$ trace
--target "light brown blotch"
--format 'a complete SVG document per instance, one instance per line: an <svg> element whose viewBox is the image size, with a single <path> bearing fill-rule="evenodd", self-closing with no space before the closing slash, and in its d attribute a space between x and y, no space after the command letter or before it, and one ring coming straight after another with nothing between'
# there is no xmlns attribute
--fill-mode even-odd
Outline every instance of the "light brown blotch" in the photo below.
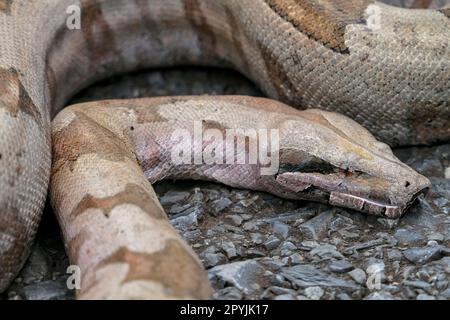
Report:
<svg viewBox="0 0 450 320"><path fill-rule="evenodd" d="M126 185L124 190L112 196L101 198L95 197L89 194L85 195L75 208L72 210L71 215L74 218L84 213L89 209L98 209L102 210L105 216L108 217L113 209L117 206L125 204L135 205L155 219L165 219L167 218L165 214L150 196L149 192L144 189L143 187L132 183Z"/></svg>
<svg viewBox="0 0 450 320"><path fill-rule="evenodd" d="M446 8L438 10L440 12L446 16L446 17L450 19L450 8Z"/></svg>
<svg viewBox="0 0 450 320"><path fill-rule="evenodd" d="M73 164L77 161L79 157L85 154L96 154L101 158L110 161L119 162L123 161L127 158L136 161L135 157L131 150L129 150L124 142L118 136L108 129L102 126L83 113L78 111L74 111L76 117L72 122L62 129L54 133L52 137L53 141L53 157L52 176L64 166L68 165L71 171L73 168Z"/></svg>
<svg viewBox="0 0 450 320"><path fill-rule="evenodd" d="M124 204L130 204L138 207L155 219L167 219L167 217L155 202L156 200L152 199L149 193L142 187L134 183L130 183L126 185L124 190L110 197L100 198L95 197L89 194L85 195L78 204L72 211L71 216L74 218L82 214L89 209L98 209L102 210L104 215L108 217L113 209L117 206Z"/></svg>
<svg viewBox="0 0 450 320"><path fill-rule="evenodd" d="M278 100L284 103L288 103L292 106L298 108L305 108L306 105L304 101L304 93L294 85L288 76L289 73L287 72L286 68L280 60L279 62L279 57L275 54L268 48L263 45L264 44L259 44L260 51L262 55L264 63L269 75L270 75L270 79L278 95ZM292 56L292 60L296 57Z"/></svg>
<svg viewBox="0 0 450 320"><path fill-rule="evenodd" d="M450 102L446 101L442 101L438 108L434 102L428 102L425 101L421 102L414 102L410 103L411 111L408 115L408 118L405 122L410 124L410 130L409 134L416 137L417 141L420 143L430 143L429 138L432 132L434 136L439 137L439 140L432 142L447 141L450 139Z"/></svg>
<svg viewBox="0 0 450 320"><path fill-rule="evenodd" d="M176 240L168 240L164 249L151 254L132 251L126 247L122 247L99 265L101 267L110 264L121 263L125 263L129 265L129 270L124 282L139 280L148 280L163 284L167 289L169 295L182 298L189 297L196 299L201 299L210 298L211 292L208 280L202 267L198 261L189 253L185 247Z"/></svg>
<svg viewBox="0 0 450 320"><path fill-rule="evenodd" d="M364 13L367 8L375 0L336 0L332 1L328 0L264 0L278 15L290 23L301 32L310 38L320 43L326 47L336 52L348 54L349 50L345 43L345 34L347 25L365 23L364 17Z"/></svg>
<svg viewBox="0 0 450 320"><path fill-rule="evenodd" d="M168 120L159 114L156 110L152 110L151 102L150 105L143 107L139 107L135 109L135 111L137 119L137 123L140 124L159 122L167 122Z"/></svg>
<svg viewBox="0 0 450 320"><path fill-rule="evenodd" d="M21 215L20 210L17 206L17 204L10 201L9 202L7 197L6 199L0 199L0 206L1 210L0 215L0 234L6 236L0 240L1 245L6 243L4 241L13 242L3 247L2 256L2 263L0 266L0 274L3 275L14 270L20 271L21 268L16 266L25 262L30 250L29 242L31 234L35 234L29 230L29 225L25 224L21 218L20 220ZM0 278L0 287L4 287L3 281L8 280Z"/></svg>
<svg viewBox="0 0 450 320"><path fill-rule="evenodd" d="M215 35L211 27L208 23L203 11L202 12L201 4L199 0L183 0L183 3L187 19L193 28L197 33L201 51L203 56L207 58L212 58L216 51L217 40Z"/></svg>
<svg viewBox="0 0 450 320"><path fill-rule="evenodd" d="M96 0L81 0L81 8L83 17L81 27L90 54L89 61L93 64L92 68L98 69L98 62L107 60L106 57L121 56L117 49L114 36L114 32L105 19L103 15L103 10L101 5L102 1Z"/></svg>
<svg viewBox="0 0 450 320"><path fill-rule="evenodd" d="M248 41L247 35L245 33L240 24L235 17L232 11L227 7L225 10L225 16L228 23L233 31L231 33L232 38L232 42L243 64L241 72L247 74L251 71L247 59L246 50L245 52L244 46L240 37L245 37L243 41Z"/></svg>
<svg viewBox="0 0 450 320"><path fill-rule="evenodd" d="M41 123L41 114L21 82L19 72L14 68L4 69L0 67L0 107L6 108L12 117L17 117L19 112L20 111L27 114L33 118L37 123Z"/></svg>
<svg viewBox="0 0 450 320"><path fill-rule="evenodd" d="M413 9L425 9L429 8L433 0L415 0L412 4L410 8Z"/></svg>
<svg viewBox="0 0 450 320"><path fill-rule="evenodd" d="M302 113L301 117L321 125L332 130L337 134L343 138L347 140L352 140L348 135L338 128L331 123L321 114L310 112L306 112Z"/></svg>
<svg viewBox="0 0 450 320"><path fill-rule="evenodd" d="M0 11L6 14L10 14L11 12L11 7L13 3L13 0L0 0Z"/></svg>

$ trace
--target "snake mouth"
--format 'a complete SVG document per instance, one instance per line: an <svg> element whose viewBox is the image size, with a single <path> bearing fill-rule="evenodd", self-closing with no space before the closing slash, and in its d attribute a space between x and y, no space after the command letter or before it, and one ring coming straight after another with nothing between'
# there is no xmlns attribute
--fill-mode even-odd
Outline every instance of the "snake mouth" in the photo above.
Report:
<svg viewBox="0 0 450 320"><path fill-rule="evenodd" d="M295 172L288 172L277 175L276 179L280 186L290 192L294 193L297 199L310 199L313 195L316 201L320 201L335 206L353 210L371 215L395 219L400 218L415 202L419 196L428 192L429 186L429 180L418 174L418 181L405 187L403 184L390 182L385 179L381 178L372 177L365 174L360 174L355 177L349 178L334 174L305 173Z"/></svg>
<svg viewBox="0 0 450 320"><path fill-rule="evenodd" d="M415 194L403 205L393 205L369 199L349 194L338 192L331 192L329 199L329 204L336 206L354 210L372 215L388 217L390 219L398 219L414 204L416 200L420 195L424 195L428 192L429 188L424 188Z"/></svg>

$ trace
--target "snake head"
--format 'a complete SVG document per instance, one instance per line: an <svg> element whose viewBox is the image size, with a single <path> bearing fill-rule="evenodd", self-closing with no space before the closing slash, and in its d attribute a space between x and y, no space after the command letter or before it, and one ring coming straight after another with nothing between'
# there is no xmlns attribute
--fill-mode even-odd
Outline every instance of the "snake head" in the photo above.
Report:
<svg viewBox="0 0 450 320"><path fill-rule="evenodd" d="M396 158L389 146L376 140L367 130L353 120L335 113L311 109L302 112L300 119L288 119L281 125L279 170L275 178L279 188L278 193L287 193L292 198L313 200L370 214L394 219L400 217L414 201L418 195L426 191L430 185L430 181Z"/></svg>

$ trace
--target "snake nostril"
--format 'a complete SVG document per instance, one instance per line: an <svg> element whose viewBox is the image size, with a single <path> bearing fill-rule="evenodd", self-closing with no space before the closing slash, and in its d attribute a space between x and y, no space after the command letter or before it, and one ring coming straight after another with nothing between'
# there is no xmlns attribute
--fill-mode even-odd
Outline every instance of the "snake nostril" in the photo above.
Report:
<svg viewBox="0 0 450 320"><path fill-rule="evenodd" d="M410 186L410 182L408 180L407 182L406 180L405 185L406 188Z"/></svg>

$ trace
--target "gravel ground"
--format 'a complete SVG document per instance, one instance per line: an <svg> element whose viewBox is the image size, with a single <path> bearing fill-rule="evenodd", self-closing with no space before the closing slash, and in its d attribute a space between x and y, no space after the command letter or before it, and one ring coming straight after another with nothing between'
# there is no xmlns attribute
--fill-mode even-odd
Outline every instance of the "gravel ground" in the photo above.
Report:
<svg viewBox="0 0 450 320"><path fill-rule="evenodd" d="M414 299L423 300L450 299L450 144L432 147L406 148L394 150L399 158L432 180L433 185L426 197L422 197L406 216L396 221L375 218L349 211L318 204L284 200L264 193L233 189L222 185L198 182L162 182L154 186L173 224L196 251L207 269L215 291L214 297L220 299L276 299L280 300L355 299ZM113 79L86 90L74 99L78 102L106 98L128 98L150 96L184 94L232 94L261 95L248 81L234 72L219 70L178 69L135 74ZM65 272L69 263L51 209L47 208L30 258L20 275L7 292L3 294L2 299L72 299L75 293L67 289Z"/></svg>

